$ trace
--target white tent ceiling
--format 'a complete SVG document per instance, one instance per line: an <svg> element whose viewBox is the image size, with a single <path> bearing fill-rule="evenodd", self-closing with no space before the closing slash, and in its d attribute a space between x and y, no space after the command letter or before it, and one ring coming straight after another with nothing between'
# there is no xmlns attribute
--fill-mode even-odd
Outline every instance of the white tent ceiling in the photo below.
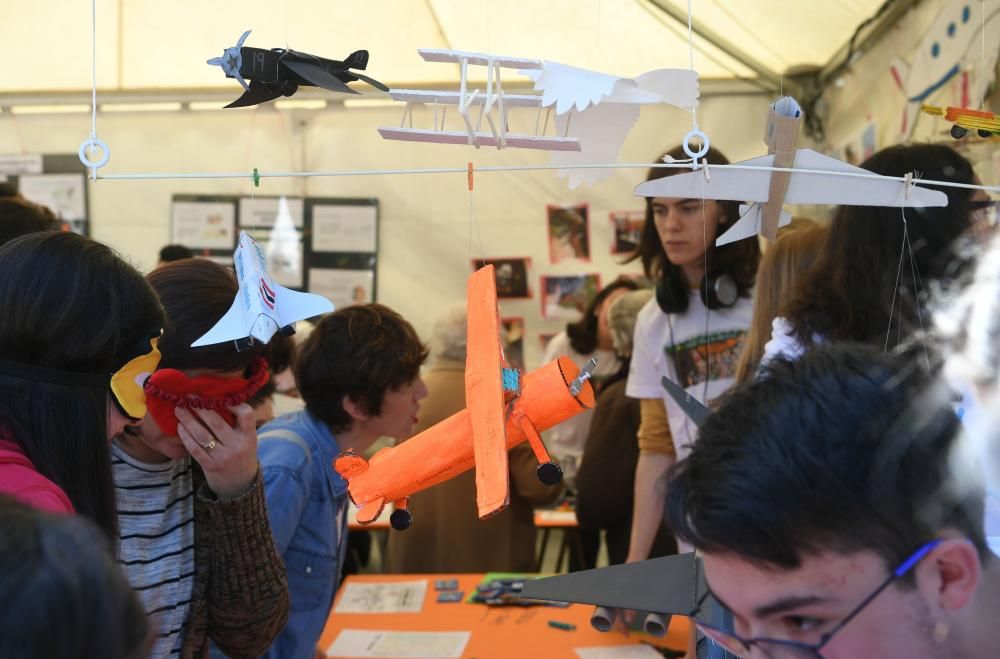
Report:
<svg viewBox="0 0 1000 659"><path fill-rule="evenodd" d="M371 51L368 73L392 86L453 85L457 80L456 66L424 63L415 52L420 47L453 48L552 60L622 75L634 75L653 68L688 67L687 26L681 21L687 14L687 0L367 0L363 2L309 0L97 0L97 78L99 90L138 93L168 90L229 90L235 85L205 61L233 45L245 28L254 30L246 44L259 47L288 47L338 60L360 47ZM709 39L695 36L694 64L703 79L756 78L761 71L777 75L795 66L823 66L850 38L857 26L876 12L883 0L828 0L823 2L776 0L692 0L694 22ZM3 0L5 18L0 23L0 48L5 66L0 81L0 95L78 92L91 87L91 3L86 0Z"/></svg>

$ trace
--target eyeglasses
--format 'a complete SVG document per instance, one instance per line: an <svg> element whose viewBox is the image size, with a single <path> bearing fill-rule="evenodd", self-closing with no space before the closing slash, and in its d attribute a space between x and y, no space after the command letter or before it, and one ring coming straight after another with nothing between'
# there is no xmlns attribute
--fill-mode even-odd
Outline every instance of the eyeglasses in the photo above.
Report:
<svg viewBox="0 0 1000 659"><path fill-rule="evenodd" d="M750 658L755 647L758 651L758 655L772 659L823 659L820 650L841 630L893 582L902 577L912 569L942 541L936 540L926 543L904 561L869 595L838 624L815 643L807 643L791 640L759 637L755 638L742 638L733 633L696 620L697 627L710 639L729 652L743 658ZM698 613L697 608L692 617Z"/></svg>

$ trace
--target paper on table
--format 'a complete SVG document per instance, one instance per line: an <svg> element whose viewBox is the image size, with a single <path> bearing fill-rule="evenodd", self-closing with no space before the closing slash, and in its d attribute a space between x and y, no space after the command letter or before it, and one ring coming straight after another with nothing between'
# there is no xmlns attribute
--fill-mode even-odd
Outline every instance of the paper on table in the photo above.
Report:
<svg viewBox="0 0 1000 659"><path fill-rule="evenodd" d="M342 594L334 610L337 613L419 613L422 609L427 587L427 580L413 580L411 581L368 583L348 583L344 586Z"/></svg>
<svg viewBox="0 0 1000 659"><path fill-rule="evenodd" d="M457 658L461 656L470 637L470 632L406 632L344 629L326 652L328 657L360 657Z"/></svg>
<svg viewBox="0 0 1000 659"><path fill-rule="evenodd" d="M648 645L640 644L634 645L611 646L597 647L573 648L579 659L662 659L662 655L653 648Z"/></svg>
<svg viewBox="0 0 1000 659"><path fill-rule="evenodd" d="M376 232L376 207L366 205L315 205L313 209L313 251L332 252L352 252L373 253L377 251Z"/></svg>
<svg viewBox="0 0 1000 659"><path fill-rule="evenodd" d="M574 510L537 510L536 513L540 521L553 522L573 522L577 521L576 514Z"/></svg>

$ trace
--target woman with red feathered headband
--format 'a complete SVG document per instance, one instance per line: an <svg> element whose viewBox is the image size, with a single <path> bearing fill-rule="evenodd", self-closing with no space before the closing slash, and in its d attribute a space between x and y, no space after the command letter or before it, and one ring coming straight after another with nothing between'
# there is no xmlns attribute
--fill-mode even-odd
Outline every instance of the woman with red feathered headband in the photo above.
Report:
<svg viewBox="0 0 1000 659"><path fill-rule="evenodd" d="M112 458L120 527L120 561L161 632L151 656L206 656L210 640L231 656L258 656L264 653L286 622L289 606L286 573L271 533L257 458L257 439L253 412L247 402L269 379L264 344L239 352L233 342L197 348L189 347L226 313L238 292L237 280L229 270L207 259L187 259L164 265L146 277L161 299L167 317L160 343L161 363L145 384L148 413L140 425L129 428L112 443Z"/></svg>

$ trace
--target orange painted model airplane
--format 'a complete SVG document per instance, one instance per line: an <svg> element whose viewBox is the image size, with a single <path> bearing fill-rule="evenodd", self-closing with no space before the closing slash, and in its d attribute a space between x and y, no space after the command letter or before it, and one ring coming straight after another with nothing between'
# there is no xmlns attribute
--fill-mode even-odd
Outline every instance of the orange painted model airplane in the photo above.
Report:
<svg viewBox="0 0 1000 659"><path fill-rule="evenodd" d="M468 280L468 348L465 379L467 408L396 446L382 449L368 461L353 452L342 453L334 462L334 469L348 481L349 497L360 508L356 520L363 525L376 521L387 502L396 504L389 523L398 531L408 528L413 519L407 508L408 496L454 477L475 466L478 513L481 520L502 511L509 503L507 450L528 440L538 461L537 476L544 484L553 485L563 479L560 467L551 461L539 433L595 405L594 393L588 380L595 361L581 370L565 356L523 376L520 370L509 368L503 354L493 265L478 269Z"/></svg>

